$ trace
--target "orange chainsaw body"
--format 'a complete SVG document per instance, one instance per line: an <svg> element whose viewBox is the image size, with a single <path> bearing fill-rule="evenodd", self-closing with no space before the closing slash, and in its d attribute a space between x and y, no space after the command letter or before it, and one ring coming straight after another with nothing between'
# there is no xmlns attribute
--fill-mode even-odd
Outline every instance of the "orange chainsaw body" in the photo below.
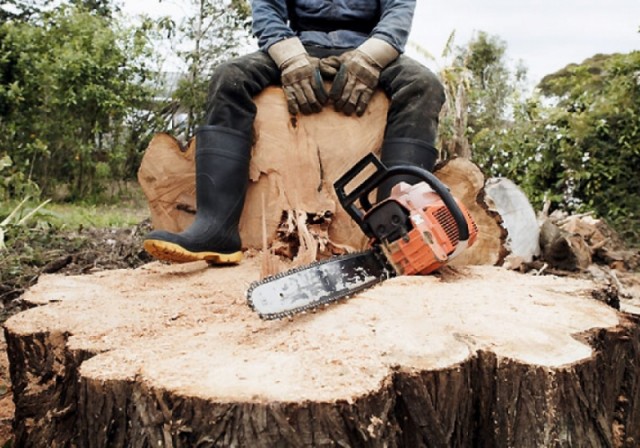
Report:
<svg viewBox="0 0 640 448"><path fill-rule="evenodd" d="M431 273L446 264L460 252L456 252L459 242L458 228L452 215L438 194L426 183L422 182L412 186L404 183L395 186L389 199L400 203L407 211L412 228L402 237L391 242L382 241L381 247L387 259L399 275L423 275ZM468 248L475 242L478 232L477 225L466 208L459 200L455 199L463 214L466 219L469 230L469 238L465 243Z"/></svg>

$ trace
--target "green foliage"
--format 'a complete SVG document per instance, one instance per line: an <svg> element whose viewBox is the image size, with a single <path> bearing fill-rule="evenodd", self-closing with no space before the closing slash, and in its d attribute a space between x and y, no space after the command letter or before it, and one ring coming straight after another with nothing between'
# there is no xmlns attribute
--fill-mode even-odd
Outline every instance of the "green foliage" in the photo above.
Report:
<svg viewBox="0 0 640 448"><path fill-rule="evenodd" d="M572 65L544 78L539 87L543 96L532 98L519 106L512 122L499 129L488 129L476 135L474 143L479 150L476 154L488 174L506 176L518 181L537 207L547 198L553 206L572 211L593 211L613 224L630 241L640 242L640 229L637 222L640 217L640 122L640 51L627 54L603 56L598 55L578 65Z"/></svg>
<svg viewBox="0 0 640 448"><path fill-rule="evenodd" d="M7 217L0 222L0 252L6 249L5 242L5 235L6 229L12 226L18 227L25 226L32 217L43 207L51 201L49 200L45 201L32 210L25 214L23 208L24 204L31 198L27 197L10 212Z"/></svg>
<svg viewBox="0 0 640 448"><path fill-rule="evenodd" d="M518 67L514 70L510 69L506 57L507 44L497 36L492 36L484 32L479 32L466 46L459 48L454 65L466 68L470 72L469 105L469 137L472 142L477 133L485 129L501 127L509 118L510 109L518 102L521 89L521 84L526 76L526 70L522 67Z"/></svg>
<svg viewBox="0 0 640 448"><path fill-rule="evenodd" d="M457 47L451 64L440 71L447 93L447 101L441 117L440 140L445 156L458 155L470 157L491 177L507 176L521 186L535 207L540 208L548 200L552 207L574 212L592 211L615 226L627 241L640 243L640 194L640 89L640 52L610 55L596 55L580 64L573 64L543 78L534 95L525 96L523 86L525 71L520 67L509 69L505 42L480 31L465 47ZM451 39L445 52L452 52Z"/></svg>
<svg viewBox="0 0 640 448"><path fill-rule="evenodd" d="M119 11L119 7L113 4L112 0L71 0L71 4L82 9L96 14L103 17L110 18L113 16L113 13Z"/></svg>
<svg viewBox="0 0 640 448"><path fill-rule="evenodd" d="M150 138L158 131L170 129L176 116L187 115L184 134L191 135L194 127L201 123L205 110L208 81L213 67L223 60L238 53L238 48L247 36L250 8L246 0L189 0L193 13L177 26L169 17L157 22L144 17L138 18L135 28L122 26L126 19L118 15L118 3L111 0L67 0L59 3L48 0L8 0L9 8L0 10L3 20L0 24L0 160L11 155L10 164L3 164L0 198L20 198L26 195L64 196L67 200L98 198L112 182L134 178ZM178 86L162 86L161 60L168 57L162 49L163 40L171 41L186 70Z"/></svg>
<svg viewBox="0 0 640 448"><path fill-rule="evenodd" d="M523 93L523 85L526 79L526 69L520 65L514 69L510 68L506 56L506 43L497 37L479 31L465 46L454 47L453 33L448 42L443 57L454 56L451 64L439 71L447 92L447 99L441 119L440 136L443 148L447 156L459 155L467 158L471 154L483 154L484 148L477 148L476 140L486 134L488 130L500 129L509 121L511 112L521 100Z"/></svg>
<svg viewBox="0 0 640 448"><path fill-rule="evenodd" d="M42 8L52 3L52 0L3 0L4 8L0 8L0 24L8 20L27 21L41 11Z"/></svg>
<svg viewBox="0 0 640 448"><path fill-rule="evenodd" d="M95 194L101 190L105 163L113 175L128 175L126 163L131 153L139 151L130 137L132 113L150 101L152 91L142 83L150 75L143 62L150 50L148 43L136 30L119 28L104 17L81 7L63 6L40 15L36 23L12 21L5 22L0 28L0 62L11 76L5 76L0 86L0 108L6 112L0 122L0 151L11 151L13 162L13 174L18 180L18 173L39 185L44 194L49 194L59 185L67 185L73 199ZM9 186L10 193L17 194L18 184Z"/></svg>
<svg viewBox="0 0 640 448"><path fill-rule="evenodd" d="M37 184L30 179L26 177L24 173L14 167L12 159L5 153L0 156L0 199L7 202L11 197L40 196L40 190Z"/></svg>
<svg viewBox="0 0 640 448"><path fill-rule="evenodd" d="M176 89L171 96L177 105L174 109L184 112L186 116L184 133L188 136L192 135L195 127L203 123L206 107L209 82L213 68L220 63L239 54L242 45L247 43L250 8L246 0L234 0L229 3L221 0L189 0L190 13L180 24L176 24L168 18L161 19L161 23L171 38L179 44L176 50L178 58L182 60L187 68L186 73L181 78Z"/></svg>

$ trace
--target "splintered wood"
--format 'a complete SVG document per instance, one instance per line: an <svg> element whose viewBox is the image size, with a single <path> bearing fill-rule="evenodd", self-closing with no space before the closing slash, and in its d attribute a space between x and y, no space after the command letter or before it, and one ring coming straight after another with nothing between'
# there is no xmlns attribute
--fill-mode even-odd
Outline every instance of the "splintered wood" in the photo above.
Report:
<svg viewBox="0 0 640 448"><path fill-rule="evenodd" d="M591 298L593 283L551 276L530 276L487 265L445 269L440 275L395 278L350 299L289 320L262 322L246 305L244 295L249 283L260 278L259 254L234 267L209 268L204 262L170 266L154 262L135 270L108 271L87 276L45 276L23 298L38 306L11 318L5 325L16 405L16 446L249 446L253 447L338 445L343 446L469 446L481 439L489 446L637 446L640 441L640 333L639 321Z"/></svg>

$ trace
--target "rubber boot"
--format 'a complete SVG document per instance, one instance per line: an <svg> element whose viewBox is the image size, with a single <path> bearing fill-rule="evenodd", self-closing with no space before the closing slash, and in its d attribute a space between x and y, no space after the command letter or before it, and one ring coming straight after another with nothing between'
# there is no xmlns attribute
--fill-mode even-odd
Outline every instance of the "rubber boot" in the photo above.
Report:
<svg viewBox="0 0 640 448"><path fill-rule="evenodd" d="M431 144L421 140L406 138L386 139L383 143L381 151L381 160L387 167L391 167L404 165L417 166L431 172L434 167L438 157L438 150ZM420 179L414 176L404 175L395 176L382 183L377 192L377 201L379 202L389 197L392 187L401 182L406 182L410 184L416 184Z"/></svg>
<svg viewBox="0 0 640 448"><path fill-rule="evenodd" d="M251 145L249 137L237 130L216 126L201 126L196 133L196 217L191 226L181 233L175 233L159 230L149 233L144 241L144 249L157 259L180 263L203 260L213 264L236 264L242 259L241 243L238 226L243 207L247 187Z"/></svg>

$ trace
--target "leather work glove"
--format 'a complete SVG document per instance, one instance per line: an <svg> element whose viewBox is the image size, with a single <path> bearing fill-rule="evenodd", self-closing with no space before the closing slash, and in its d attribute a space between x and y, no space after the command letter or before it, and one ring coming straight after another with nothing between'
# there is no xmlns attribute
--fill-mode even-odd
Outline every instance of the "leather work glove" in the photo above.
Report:
<svg viewBox="0 0 640 448"><path fill-rule="evenodd" d="M308 114L320 112L327 101L328 97L323 85L319 67L319 59L310 57L298 37L293 37L275 43L267 51L281 71L281 80L288 106L289 113L295 115L299 113Z"/></svg>
<svg viewBox="0 0 640 448"><path fill-rule="evenodd" d="M356 49L342 54L339 58L342 63L338 72L335 77L329 95L334 103L335 110L340 111L347 115L351 115L355 111L356 115L362 116L365 111L379 81L380 72L399 56L399 52L387 42L377 38L369 38Z"/></svg>
<svg viewBox="0 0 640 448"><path fill-rule="evenodd" d="M339 70L342 63L339 56L331 56L324 58L320 59L319 64L319 69L323 78L326 79L333 80Z"/></svg>

